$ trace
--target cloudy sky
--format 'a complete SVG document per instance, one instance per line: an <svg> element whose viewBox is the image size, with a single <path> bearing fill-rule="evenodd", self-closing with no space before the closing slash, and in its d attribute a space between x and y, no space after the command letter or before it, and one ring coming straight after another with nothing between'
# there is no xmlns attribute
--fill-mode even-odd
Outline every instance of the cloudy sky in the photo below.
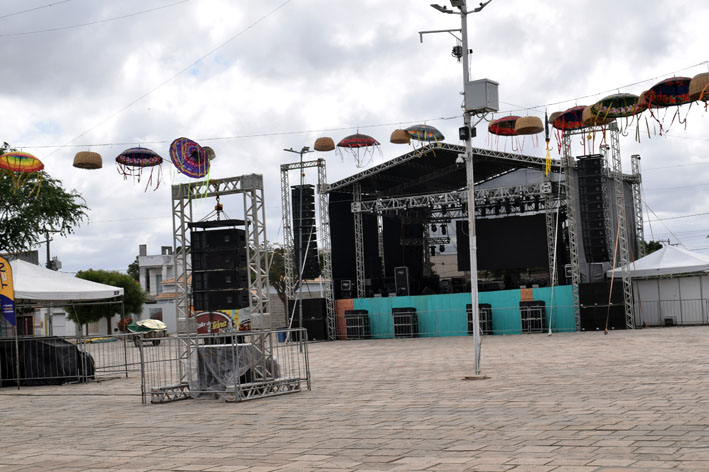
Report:
<svg viewBox="0 0 709 472"><path fill-rule="evenodd" d="M456 40L448 34L426 35L420 44L418 31L459 28L459 17L440 13L429 7L430 0L350 1L296 0L6 0L0 3L0 119L1 139L42 159L48 172L82 194L90 208L89 220L68 238L54 240L51 249L69 273L88 268L124 270L136 256L139 244L147 244L150 254L172 243L170 185L190 181L166 163L162 169L163 182L157 190L144 192L145 182L123 181L113 161L123 149L141 144L168 158L171 140L184 135L216 150L212 179L261 172L265 179L268 240L281 242L280 164L298 159L282 149L311 146L318 136L331 136L337 141L359 129L383 143L373 165L398 156L409 149L388 143L392 129L425 122L441 130L455 144L461 121L462 66L449 54ZM501 115L542 115L577 105L587 105L618 91L638 94L660 80L672 76L690 76L709 71L707 51L709 6L693 0L577 0L573 1L495 0L481 12L470 16L471 78L490 78L499 82ZM624 170L630 171L630 154L641 154L646 207L646 239L668 239L709 255L709 154L709 118L702 105L679 109L686 126L675 122L664 136L654 135L658 125L650 118L650 140L643 117L641 143L635 142L635 125L620 139ZM318 155L327 160L330 183L360 170L332 152ZM90 149L103 155L104 168L92 172L71 167L75 152ZM490 138L481 125L474 146L511 150L511 143ZM241 199L223 199L227 215L236 219L243 216ZM196 218L210 213L215 201L196 202ZM544 156L543 147L526 141L523 153ZM668 127L675 109L659 115ZM316 174L306 174L306 183L316 183ZM578 142L574 153L583 154Z"/></svg>

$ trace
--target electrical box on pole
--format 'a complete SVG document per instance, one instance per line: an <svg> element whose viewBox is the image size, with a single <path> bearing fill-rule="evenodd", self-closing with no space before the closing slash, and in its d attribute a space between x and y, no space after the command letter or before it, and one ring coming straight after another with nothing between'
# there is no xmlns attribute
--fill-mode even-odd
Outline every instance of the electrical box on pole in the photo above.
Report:
<svg viewBox="0 0 709 472"><path fill-rule="evenodd" d="M464 105L465 111L476 113L480 113L495 112L499 111L499 104L498 89L499 83L489 79L480 79L473 81L469 81L465 83L464 95L465 99Z"/></svg>

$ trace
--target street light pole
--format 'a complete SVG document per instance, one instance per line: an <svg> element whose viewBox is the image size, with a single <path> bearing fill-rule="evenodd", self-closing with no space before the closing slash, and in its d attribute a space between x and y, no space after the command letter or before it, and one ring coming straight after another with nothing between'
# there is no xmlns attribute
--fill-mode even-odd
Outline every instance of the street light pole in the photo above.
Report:
<svg viewBox="0 0 709 472"><path fill-rule="evenodd" d="M477 277L477 249L475 223L474 180L471 120L472 122L472 112L464 108L464 132L460 134L465 138L465 153L468 221L469 225L469 240L471 283L471 308L473 321L474 355L474 376L480 376L481 339L480 334ZM436 4L430 5L441 13L454 14L459 14L461 18L461 37L464 95L470 79L469 74L469 56L467 24L467 17L469 13L477 13L493 0L482 1L479 6L471 11L467 11L467 0L451 0L452 7L458 8L459 13ZM419 33L446 32L452 33L450 29L441 31L433 31Z"/></svg>

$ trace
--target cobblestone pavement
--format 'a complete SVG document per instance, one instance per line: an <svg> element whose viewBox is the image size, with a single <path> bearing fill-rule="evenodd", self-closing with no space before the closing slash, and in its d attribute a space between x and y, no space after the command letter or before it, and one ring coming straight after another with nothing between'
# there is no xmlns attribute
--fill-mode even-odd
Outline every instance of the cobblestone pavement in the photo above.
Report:
<svg viewBox="0 0 709 472"><path fill-rule="evenodd" d="M309 346L313 382L311 391L235 404L209 400L189 400L160 405L141 405L139 376L94 384L0 390L0 470L87 470L324 471L551 471L560 472L682 470L709 470L709 327L694 327L594 333L484 337L482 367L487 380L463 380L472 374L472 338L465 337L383 340L318 343Z"/></svg>

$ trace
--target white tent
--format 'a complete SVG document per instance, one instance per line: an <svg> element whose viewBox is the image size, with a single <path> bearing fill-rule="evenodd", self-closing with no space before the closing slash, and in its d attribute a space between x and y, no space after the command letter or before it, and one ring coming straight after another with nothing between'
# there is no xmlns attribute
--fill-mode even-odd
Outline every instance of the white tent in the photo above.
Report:
<svg viewBox="0 0 709 472"><path fill-rule="evenodd" d="M629 274L632 278L664 276L691 273L704 272L709 271L709 256L693 252L674 246L665 246L665 247L633 262L628 265ZM621 276L622 268L618 268L611 270L606 274L610 277L614 272L616 277Z"/></svg>
<svg viewBox="0 0 709 472"><path fill-rule="evenodd" d="M14 260L10 262L12 268L15 299L39 300L44 301L82 301L107 299L122 296L124 292L123 288L98 283L82 279L66 274L54 271L20 260Z"/></svg>
<svg viewBox="0 0 709 472"><path fill-rule="evenodd" d="M635 321L637 326L648 325L672 325L709 324L709 257L673 246L667 246L627 265L633 284ZM622 267L606 272L609 277L613 274L617 280L622 274Z"/></svg>

